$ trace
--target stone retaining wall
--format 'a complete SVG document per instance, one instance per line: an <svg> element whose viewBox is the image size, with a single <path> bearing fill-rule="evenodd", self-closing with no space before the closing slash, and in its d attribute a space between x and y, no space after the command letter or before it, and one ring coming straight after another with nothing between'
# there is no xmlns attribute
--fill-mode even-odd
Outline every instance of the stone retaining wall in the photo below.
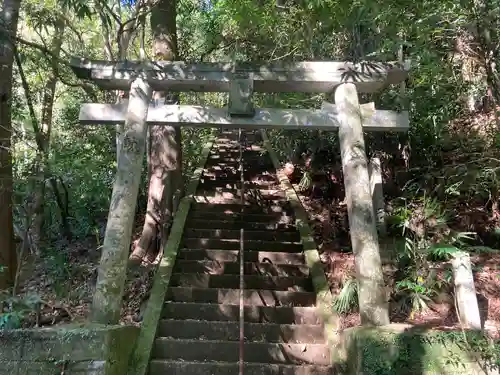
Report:
<svg viewBox="0 0 500 375"><path fill-rule="evenodd" d="M498 369L492 369L487 365L496 362L498 367L500 358L495 358L495 349L488 347L488 342L480 333L471 331L467 333L468 341L472 346L483 351L482 355L467 347L463 332L444 332L420 329L404 324L392 324L384 327L355 327L345 330L343 334L343 353L346 359L347 367L347 374L352 375L367 374L374 375L395 375L400 374L423 375L498 375Z"/></svg>
<svg viewBox="0 0 500 375"><path fill-rule="evenodd" d="M122 375L126 373L130 356L138 331L137 327L127 326L113 326L89 325L87 326L64 326L55 328L0 331L0 375L84 375Z"/></svg>

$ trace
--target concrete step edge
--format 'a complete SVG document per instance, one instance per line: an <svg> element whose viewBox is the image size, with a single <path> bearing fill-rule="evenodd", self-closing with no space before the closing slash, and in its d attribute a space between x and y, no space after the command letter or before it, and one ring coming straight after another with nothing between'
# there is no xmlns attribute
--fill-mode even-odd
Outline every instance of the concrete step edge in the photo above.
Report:
<svg viewBox="0 0 500 375"><path fill-rule="evenodd" d="M228 341L235 342L239 341L240 327L239 322L230 321L214 322L209 322L190 319L183 320L175 319L162 319L159 324L157 338L165 337L170 339L197 340L201 339L211 341ZM314 344L326 344L324 329L323 325L319 324L289 324L267 323L244 323L244 332L245 342L273 343Z"/></svg>
<svg viewBox="0 0 500 375"><path fill-rule="evenodd" d="M233 375L238 373L239 366L239 362L200 361L187 361L159 359L154 359L150 361L152 370L159 370L162 372L154 372L150 371L151 375L161 375L166 374L166 368L174 368L176 372L172 373L178 375L215 375L219 373L226 375ZM245 369L252 372L245 372L245 374L249 373L253 375L334 375L332 366L305 364L298 365L294 364L285 364L255 363L244 362ZM218 370L226 372L214 372ZM198 373L196 369L200 368Z"/></svg>
<svg viewBox="0 0 500 375"><path fill-rule="evenodd" d="M261 289L244 289L244 306L289 306L302 307L315 306L316 302L316 295L314 292L292 291L280 291ZM165 301L174 302L208 303L222 305L235 305L240 303L240 290L227 288L203 288L181 287L169 287Z"/></svg>

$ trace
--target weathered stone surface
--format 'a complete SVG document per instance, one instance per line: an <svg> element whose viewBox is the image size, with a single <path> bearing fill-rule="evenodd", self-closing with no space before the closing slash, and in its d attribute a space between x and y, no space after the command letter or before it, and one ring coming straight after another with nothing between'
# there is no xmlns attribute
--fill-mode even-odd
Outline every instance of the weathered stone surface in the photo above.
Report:
<svg viewBox="0 0 500 375"><path fill-rule="evenodd" d="M132 232L145 151L147 130L146 122L148 106L152 96L151 87L142 79L138 77L132 84L124 129L123 141L121 146L106 228L95 291L92 304L91 317L92 322L103 324L116 324L119 320L122 302Z"/></svg>
<svg viewBox="0 0 500 375"><path fill-rule="evenodd" d="M0 375L29 375L58 374L63 373L69 375L77 374L96 375L122 375L126 370L130 354L138 332L137 327L127 326L115 326L91 325L84 327L73 326L69 325L55 328L20 330L10 330L0 331Z"/></svg>
<svg viewBox="0 0 500 375"><path fill-rule="evenodd" d="M213 322L190 320L161 320L159 327L159 336L177 339L194 340L226 341L239 342L239 322ZM324 333L322 325L293 324L283 325L268 323L269 324L253 323L244 323L244 330L245 341L255 342L280 343L303 343L321 344L325 343Z"/></svg>
<svg viewBox="0 0 500 375"><path fill-rule="evenodd" d="M244 321L250 323L266 323L270 322L278 324L321 324L321 319L315 307L264 306L244 306ZM239 305L224 305L197 303L183 303L169 302L164 304L162 314L162 318L167 319L194 319L206 321L239 321Z"/></svg>
<svg viewBox="0 0 500 375"><path fill-rule="evenodd" d="M336 131L339 125L338 114L314 109L286 109L264 108L249 109L246 114L243 109L219 108L204 106L176 105L169 105L155 106L151 105L147 119L149 125L204 127L219 127L223 126L247 129L311 129L329 131ZM86 103L82 105L79 116L79 120L81 124L115 125L124 123L125 118L126 103L111 104ZM378 110L372 115L365 118L363 125L364 130L372 132L389 131L404 132L409 130L409 112L400 112L385 110ZM227 111L240 114L230 116Z"/></svg>
<svg viewBox="0 0 500 375"><path fill-rule="evenodd" d="M239 366L237 362L232 363L216 362L199 362L177 361L152 360L150 374L164 374L187 375L205 375L209 374L228 375L238 374ZM266 364L260 363L244 363L244 375L331 375L335 374L334 370L331 366L300 365Z"/></svg>
<svg viewBox="0 0 500 375"><path fill-rule="evenodd" d="M460 321L465 327L473 329L480 330L482 327L476 292L473 275L471 262L469 253L463 252L457 252L453 257L451 261L453 276L453 280L455 291L458 313L460 317Z"/></svg>
<svg viewBox="0 0 500 375"><path fill-rule="evenodd" d="M325 61L280 62L265 63L251 62L227 62L197 63L191 64L178 61L155 61L148 63L141 61L125 61L111 62L73 58L70 63L73 70L78 77L84 79L91 79L102 88L109 90L120 89L129 90L130 81L139 70L146 70L149 74L149 82L155 91L188 91L211 92L229 91L229 83L236 78L243 76L254 80L254 92L304 92L317 93L324 92L329 93L339 84L343 82L351 82L355 84L359 92L375 92L391 84L396 84L406 79L410 67L410 63L365 61L360 63Z"/></svg>
<svg viewBox="0 0 500 375"><path fill-rule="evenodd" d="M346 195L351 242L355 259L356 276L358 287L359 306L362 324L373 325L385 325L389 323L388 303L384 283L375 217L371 193L367 159L362 124L361 110L355 85L349 83L340 85L335 92L335 100L339 115L339 137L343 172Z"/></svg>
<svg viewBox="0 0 500 375"><path fill-rule="evenodd" d="M463 341L464 333L458 332L431 331L405 324L392 324L387 326L373 327L355 327L347 329L343 332L343 353L347 361L348 375L367 374L378 374L397 375L401 374L430 375L489 375L498 374L498 370L485 371L486 362L479 356L466 350ZM479 332L471 331L465 333L469 338L470 342L477 342L484 339Z"/></svg>
<svg viewBox="0 0 500 375"><path fill-rule="evenodd" d="M172 339L161 337L156 339L153 354L154 359L184 360L187 361L203 361L208 360L226 362L237 362L239 358L239 341L233 341L189 340ZM253 363L286 364L304 364L329 365L330 361L330 351L328 346L324 344L311 344L252 342L244 342L245 361Z"/></svg>
<svg viewBox="0 0 500 375"><path fill-rule="evenodd" d="M369 162L369 175L372 198L374 210L378 232L380 236L385 236L387 231L386 229L385 216L385 205L383 191L383 185L381 165L379 158L373 157Z"/></svg>

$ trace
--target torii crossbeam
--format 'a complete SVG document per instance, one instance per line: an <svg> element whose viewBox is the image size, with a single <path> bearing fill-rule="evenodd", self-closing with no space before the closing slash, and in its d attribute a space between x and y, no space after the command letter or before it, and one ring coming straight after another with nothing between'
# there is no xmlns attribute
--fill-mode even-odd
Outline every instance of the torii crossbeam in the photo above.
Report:
<svg viewBox="0 0 500 375"><path fill-rule="evenodd" d="M152 89L158 91L175 91L220 92L229 91L231 81L238 79L252 79L254 92L286 92L327 93L332 92L340 83L355 83L358 93L371 93L379 91L389 85L398 83L407 78L409 67L409 61L403 64L395 62L384 63L380 62L363 62L357 63L320 61L310 62L276 63L191 63L162 61L145 63L132 61L114 62L73 58L70 66L80 79L89 79L102 88L110 90L129 90L131 82L139 72L144 72Z"/></svg>
<svg viewBox="0 0 500 375"><path fill-rule="evenodd" d="M253 92L297 92L316 93L332 92L342 83L353 83L356 87L357 92L372 92L377 91L388 85L398 83L407 77L409 64L370 62L355 64L347 62L306 62L265 64L251 63L203 63L189 64L182 62L157 62L143 63L128 61L111 63L103 61L92 61L74 58L70 63L78 77L91 80L103 89L129 90L133 79L141 74L153 90L164 91L191 91L212 92L229 91L230 99L227 109L221 108L193 106L149 105L146 121L148 125L162 125L208 127L230 127L251 129L274 128L292 129L303 128L326 130L334 130L339 128L338 113L334 105L325 102L320 110L298 109L252 108L251 97ZM408 113L391 111L375 110L373 103L361 104L364 131L407 131L409 126ZM118 104L85 104L81 107L79 119L82 124L123 124L127 113L128 101Z"/></svg>
<svg viewBox="0 0 500 375"><path fill-rule="evenodd" d="M220 108L183 105L150 105L149 107L146 121L148 125L162 125L200 127L214 127L256 129L312 129L332 131L337 130L339 126L338 114L334 105L325 102L320 110L300 109L286 109L264 108L256 109L252 117L238 117L230 116L226 108ZM408 130L409 126L408 111L399 113L395 111L374 110L373 102L361 105L364 131L392 131L403 132ZM125 123L128 101L117 104L110 104L86 103L81 106L79 117L80 123L85 124L115 125Z"/></svg>

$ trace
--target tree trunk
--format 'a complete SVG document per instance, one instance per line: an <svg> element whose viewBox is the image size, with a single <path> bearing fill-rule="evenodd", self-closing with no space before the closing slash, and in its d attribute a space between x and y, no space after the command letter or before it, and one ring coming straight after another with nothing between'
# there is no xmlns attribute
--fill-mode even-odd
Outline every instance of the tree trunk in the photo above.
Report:
<svg viewBox="0 0 500 375"><path fill-rule="evenodd" d="M38 187L35 193L33 211L34 215L33 222L33 239L35 248L39 248L40 241L42 236L44 204L45 196L45 187L48 176L48 161L53 115L53 111L55 92L58 79L58 62L53 57L51 70L44 88L42 106L41 125L39 129L40 147L38 151L40 155L38 159L40 164L37 166L38 174ZM59 57L63 41L64 25L62 22L58 27L55 27L53 40L51 49L54 57ZM67 239L71 240L71 232L66 218L63 212L61 211L62 232ZM52 183L53 187L55 186L54 194L58 196L57 184Z"/></svg>
<svg viewBox="0 0 500 375"><path fill-rule="evenodd" d="M143 6L143 2L137 1L131 15L126 20L122 20L120 15L121 13L120 9L115 10L111 9L120 18L115 22L116 30L116 35L112 35L112 31L108 22L106 16L110 11L109 7L98 6L98 11L101 22L101 25L103 33L103 50L105 55L109 61L115 61L115 55L113 51L113 40L116 40L117 48L116 58L119 62L127 59L128 51L133 34L136 31L138 20L132 21L137 15ZM118 162L119 156L119 151L122 145L124 128L124 124L117 124L114 129L116 152L116 159ZM115 103L118 103L128 95L120 90L115 91ZM122 5L118 1L115 5L119 8ZM128 25L125 27L122 25Z"/></svg>
<svg viewBox="0 0 500 375"><path fill-rule="evenodd" d="M130 92L130 98L124 127L125 131L117 167L116 179L114 184L99 268L97 282L92 304L91 317L92 322L103 324L115 324L119 321L126 277L127 263L141 177L145 147L147 128L146 122L148 109L151 100L152 92L148 83L138 77L133 83Z"/></svg>
<svg viewBox="0 0 500 375"><path fill-rule="evenodd" d="M180 127L164 126L152 126L150 130L151 138L151 148L148 163L150 174L147 209L142 234L137 246L131 255L130 259L135 262L139 262L146 258L149 262L155 259L162 245L166 241L174 210L174 196L179 194L182 184L181 131ZM153 46L153 54L156 60L166 60L171 61L177 59L176 0L160 0L153 6L151 16L151 25L154 39ZM155 102L160 104L165 103L171 104L178 103L178 96L174 95L170 98L163 93L156 93Z"/></svg>
<svg viewBox="0 0 500 375"><path fill-rule="evenodd" d="M12 164L11 143L12 124L11 120L12 90L13 42L16 34L21 0L4 0L1 12L0 25L1 36L0 59L0 180L0 289L13 285L17 268L17 257L14 238L12 204L13 174Z"/></svg>

